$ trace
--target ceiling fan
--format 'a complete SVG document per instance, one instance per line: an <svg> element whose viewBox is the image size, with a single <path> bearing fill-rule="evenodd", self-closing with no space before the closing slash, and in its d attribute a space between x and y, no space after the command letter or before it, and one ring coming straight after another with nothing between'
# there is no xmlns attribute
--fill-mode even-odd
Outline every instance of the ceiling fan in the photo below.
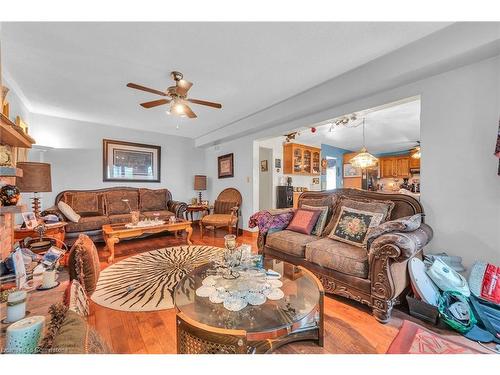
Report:
<svg viewBox="0 0 500 375"><path fill-rule="evenodd" d="M203 100L187 98L188 91L194 84L183 79L183 74L177 71L171 71L171 77L175 82L175 86L168 87L165 92L133 83L128 83L126 86L131 88L148 92L158 95L167 97L169 98L151 101L139 104L143 107L147 109L171 103L167 113L181 117L196 118L196 114L191 109L188 104L189 103L197 104L219 109L223 107L221 104Z"/></svg>

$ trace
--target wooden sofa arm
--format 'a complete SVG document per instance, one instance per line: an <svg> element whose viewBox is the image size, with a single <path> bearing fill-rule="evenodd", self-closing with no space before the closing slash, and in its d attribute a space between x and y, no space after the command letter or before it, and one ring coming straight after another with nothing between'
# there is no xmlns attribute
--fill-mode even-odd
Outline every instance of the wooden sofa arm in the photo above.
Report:
<svg viewBox="0 0 500 375"><path fill-rule="evenodd" d="M187 204L184 202L169 200L167 203L167 209L172 212L174 213L177 218L184 218L184 213L187 209Z"/></svg>
<svg viewBox="0 0 500 375"><path fill-rule="evenodd" d="M433 233L432 228L424 223L417 230L410 232L393 232L384 234L374 240L369 249L369 276L371 283L374 313L381 322L385 322L389 319L390 313L396 297L400 295L409 284L409 279L407 269L407 262L414 256L420 254L425 245L432 239Z"/></svg>

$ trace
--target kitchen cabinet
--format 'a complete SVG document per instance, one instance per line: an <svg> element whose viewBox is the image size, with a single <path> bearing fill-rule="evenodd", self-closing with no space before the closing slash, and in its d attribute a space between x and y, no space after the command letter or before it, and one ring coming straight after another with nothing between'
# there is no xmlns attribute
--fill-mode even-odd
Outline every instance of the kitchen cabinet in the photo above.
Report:
<svg viewBox="0 0 500 375"><path fill-rule="evenodd" d="M286 174L308 175L315 176L320 175L320 149L315 147L294 143L287 143L283 145L283 173Z"/></svg>
<svg viewBox="0 0 500 375"><path fill-rule="evenodd" d="M420 158L414 158L410 156L409 159L409 168L412 169L420 169Z"/></svg>
<svg viewBox="0 0 500 375"><path fill-rule="evenodd" d="M380 170L380 178L401 178L410 177L410 160L409 156L403 156L383 157L379 158Z"/></svg>

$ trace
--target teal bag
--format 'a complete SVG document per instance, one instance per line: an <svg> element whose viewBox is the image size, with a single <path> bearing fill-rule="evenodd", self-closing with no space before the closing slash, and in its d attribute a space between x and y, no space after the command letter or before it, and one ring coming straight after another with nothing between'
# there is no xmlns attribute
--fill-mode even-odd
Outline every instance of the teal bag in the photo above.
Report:
<svg viewBox="0 0 500 375"><path fill-rule="evenodd" d="M471 308L469 304L468 298L458 292L454 291L444 291L439 300L438 309L441 317L444 322L453 329L463 334L466 333L476 325L477 321ZM450 308L455 302L462 302L464 307L466 306L469 319L467 320L461 320L454 316Z"/></svg>

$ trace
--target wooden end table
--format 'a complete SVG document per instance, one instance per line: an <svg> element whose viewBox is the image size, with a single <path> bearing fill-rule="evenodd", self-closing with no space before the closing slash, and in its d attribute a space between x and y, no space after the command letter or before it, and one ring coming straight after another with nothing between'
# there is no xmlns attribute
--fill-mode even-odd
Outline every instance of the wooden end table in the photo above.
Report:
<svg viewBox="0 0 500 375"><path fill-rule="evenodd" d="M64 243L65 239L65 228L68 222L60 222L53 224L46 224L46 230L43 237L53 238L60 241ZM19 241L23 240L28 237L35 238L39 237L39 233L32 229L18 227L18 228L14 229L14 241Z"/></svg>
<svg viewBox="0 0 500 375"><path fill-rule="evenodd" d="M186 218L187 221L189 213L191 222L193 222L193 213L196 212L205 212L210 213L210 209L209 206L204 205L200 205L196 204L194 205L192 204L187 206L185 214Z"/></svg>
<svg viewBox="0 0 500 375"><path fill-rule="evenodd" d="M177 238L179 231L186 231L186 241L188 245L192 245L191 238L192 232L191 221L179 219L174 223L166 223L158 225L146 227L141 227L127 228L126 223L116 224L107 224L102 227L103 237L106 243L105 250L107 249L110 253L108 260L108 264L114 262L115 244L119 242L121 239L134 238L147 234L152 234L164 232L173 232Z"/></svg>

